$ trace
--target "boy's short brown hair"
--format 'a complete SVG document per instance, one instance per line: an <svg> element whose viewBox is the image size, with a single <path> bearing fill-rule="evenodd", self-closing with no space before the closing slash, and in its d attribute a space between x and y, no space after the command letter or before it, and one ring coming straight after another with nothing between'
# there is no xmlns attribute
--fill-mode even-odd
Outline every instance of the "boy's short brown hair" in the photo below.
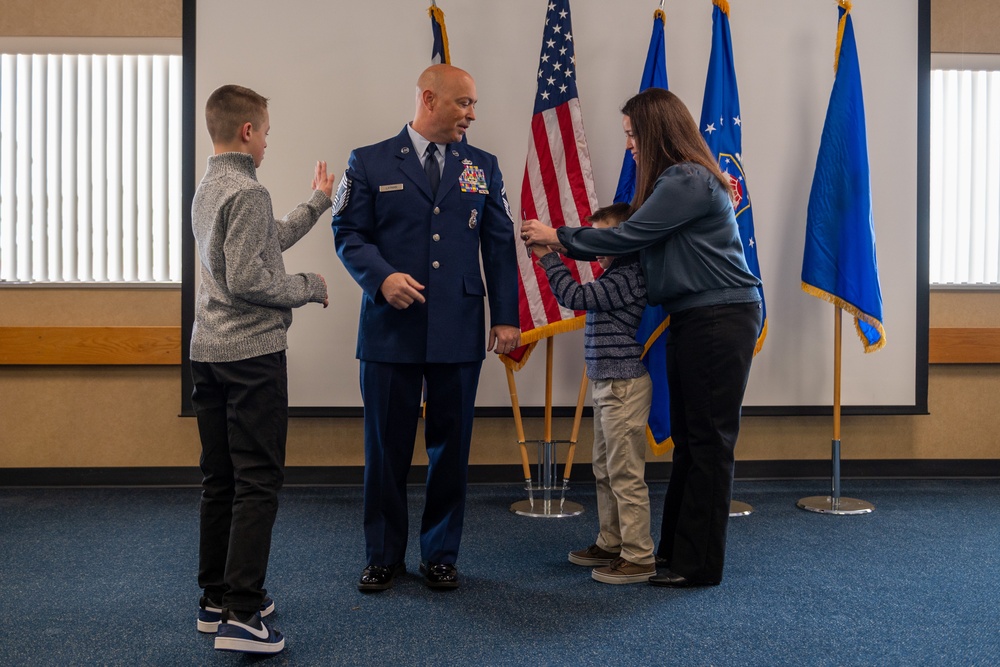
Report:
<svg viewBox="0 0 1000 667"><path fill-rule="evenodd" d="M622 221L628 219L631 207L628 203L616 203L596 209L591 215L587 217L587 221L591 223L602 221L608 222L611 226L615 226Z"/></svg>
<svg viewBox="0 0 1000 667"><path fill-rule="evenodd" d="M267 111L268 99L246 87L231 84L219 87L209 96L205 110L207 126L212 142L224 144L235 139L244 123L249 122L255 128L259 128Z"/></svg>

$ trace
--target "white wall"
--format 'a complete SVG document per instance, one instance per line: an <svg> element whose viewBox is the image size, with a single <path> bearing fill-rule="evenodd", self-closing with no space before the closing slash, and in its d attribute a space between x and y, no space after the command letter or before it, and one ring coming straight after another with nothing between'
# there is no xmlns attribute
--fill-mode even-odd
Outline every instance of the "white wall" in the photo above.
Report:
<svg viewBox="0 0 1000 667"><path fill-rule="evenodd" d="M270 189L279 215L307 196L313 161L325 158L340 175L351 149L395 135L412 116L415 79L429 61L431 34L425 1L346 2L307 0L279 4L262 0L199 0L198 7L196 96L200 131L196 139L198 179L211 149L199 112L211 90L225 83L244 84L271 98L269 149L258 177ZM833 306L802 293L799 286L807 200L832 82L838 8L833 0L731 0L731 20L744 130L743 157L750 191L769 316L769 337L753 368L746 406L829 406L832 393ZM849 319L844 325L843 405L912 406L916 402L917 86L917 3L907 0L855 3L853 14L864 87L887 346L876 354L863 355ZM477 80L479 102L469 141L498 155L512 205L519 203L545 6L544 0L443 1L453 64L468 70ZM648 0L576 0L572 6L578 85L600 202L611 202L623 153L619 107L638 87L656 5ZM359 406L355 342L360 292L336 258L327 217L285 257L289 271L319 271L332 286L329 310L311 306L297 310L290 336L290 395L292 406ZM669 85L699 117L710 46L712 3L708 0L667 0L666 44ZM575 332L556 337L555 405L574 405L582 367L582 336ZM517 379L522 406L543 403L544 354L541 346ZM480 406L508 406L509 399L501 363L486 359L478 400Z"/></svg>

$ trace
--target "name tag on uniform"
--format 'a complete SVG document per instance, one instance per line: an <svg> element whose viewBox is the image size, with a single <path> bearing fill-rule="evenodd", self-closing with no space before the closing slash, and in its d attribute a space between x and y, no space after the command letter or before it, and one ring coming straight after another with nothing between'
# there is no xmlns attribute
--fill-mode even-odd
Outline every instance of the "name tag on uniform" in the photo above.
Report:
<svg viewBox="0 0 1000 667"><path fill-rule="evenodd" d="M379 186L379 192L383 192L402 191L404 186L401 182L396 184L382 185Z"/></svg>

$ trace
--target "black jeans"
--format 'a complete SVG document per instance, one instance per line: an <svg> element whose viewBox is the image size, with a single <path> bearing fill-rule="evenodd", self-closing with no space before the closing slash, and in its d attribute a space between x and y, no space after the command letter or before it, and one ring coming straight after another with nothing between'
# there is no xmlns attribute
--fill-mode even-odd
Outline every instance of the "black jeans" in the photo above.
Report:
<svg viewBox="0 0 1000 667"><path fill-rule="evenodd" d="M284 351L239 361L223 363L192 362L194 389L192 400L197 417L202 446L200 465L204 477L200 511L200 550L198 582L208 598L234 611L255 612L260 608L266 592L263 587L268 563L272 530L278 507L277 495L283 483L288 411L286 356Z"/></svg>
<svg viewBox="0 0 1000 667"><path fill-rule="evenodd" d="M739 431L741 408L762 316L761 303L747 303L694 308L672 314L666 348L668 381L670 393L671 433L674 444L672 471L665 499L658 556L665 559L670 570L694 581L716 583L722 579L734 468L734 450Z"/></svg>

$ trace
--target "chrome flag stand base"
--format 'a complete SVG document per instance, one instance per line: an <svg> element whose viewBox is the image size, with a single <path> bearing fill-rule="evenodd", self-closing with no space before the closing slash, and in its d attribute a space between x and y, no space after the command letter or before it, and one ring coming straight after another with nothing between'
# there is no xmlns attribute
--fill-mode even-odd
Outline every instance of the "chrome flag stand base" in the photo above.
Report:
<svg viewBox="0 0 1000 667"><path fill-rule="evenodd" d="M845 515L867 514L875 510L874 506L869 502L852 498L845 498L840 496L840 447L841 443L839 439L834 439L832 443L832 491L830 496L814 496L801 499L796 503L798 507L805 510L824 514Z"/></svg>
<svg viewBox="0 0 1000 667"><path fill-rule="evenodd" d="M843 515L865 514L874 511L874 506L866 501L852 498L824 496L814 496L801 499L797 502L797 506L805 510L819 513Z"/></svg>
<svg viewBox="0 0 1000 667"><path fill-rule="evenodd" d="M554 486L553 481L558 478L556 474L555 445L561 443L575 444L570 441L537 441L539 458L538 466L540 485L532 485L530 479L526 480L525 488L528 494L528 499L515 502L510 506L510 511L521 516L548 518L564 518L580 515L584 510L583 505L564 499L569 486L568 471L564 469L565 472L561 487ZM553 498L554 492L558 492L558 498Z"/></svg>
<svg viewBox="0 0 1000 667"><path fill-rule="evenodd" d="M744 502L733 500L730 504L730 508L729 517L749 516L755 510L752 506Z"/></svg>

